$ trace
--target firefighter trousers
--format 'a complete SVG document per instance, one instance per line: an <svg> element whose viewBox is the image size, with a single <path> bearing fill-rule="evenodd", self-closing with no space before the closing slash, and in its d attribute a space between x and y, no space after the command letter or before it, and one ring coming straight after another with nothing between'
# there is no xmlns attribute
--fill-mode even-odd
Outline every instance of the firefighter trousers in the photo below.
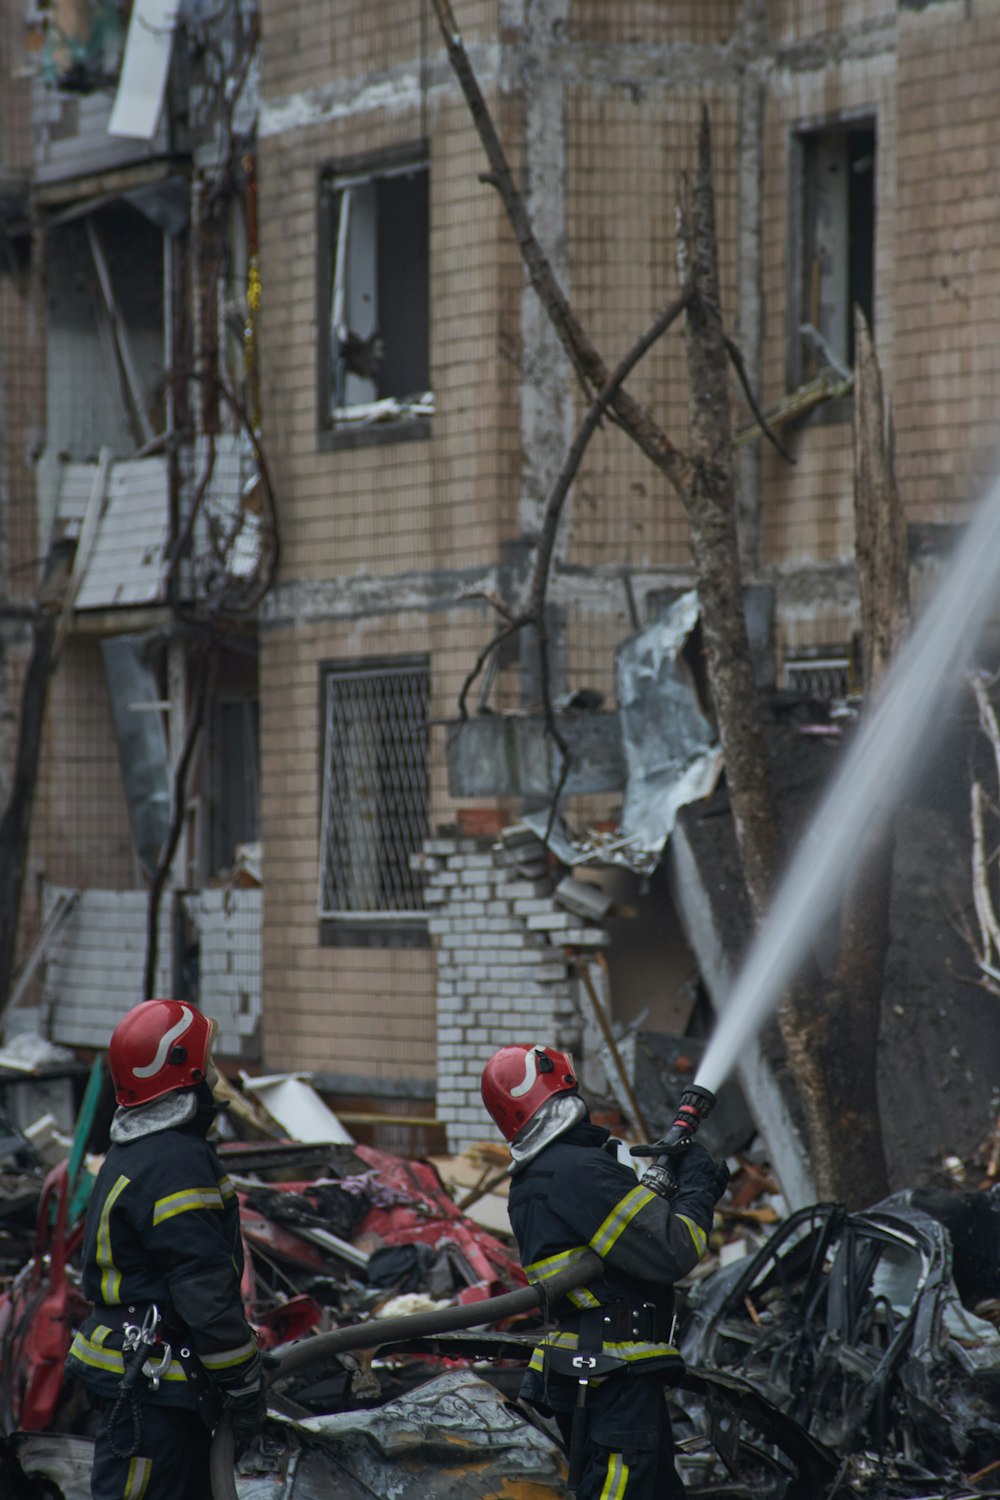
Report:
<svg viewBox="0 0 1000 1500"><path fill-rule="evenodd" d="M140 1402L141 1430L136 1454L120 1459L111 1449L112 1436L117 1449L125 1451L133 1441L132 1413L127 1403L118 1411L113 1434L106 1432L110 1405L104 1410L96 1437L91 1482L91 1500L211 1500L209 1469L211 1433L195 1410Z"/></svg>
<svg viewBox="0 0 1000 1500"><path fill-rule="evenodd" d="M662 1380L654 1376L611 1375L588 1390L581 1472L575 1500L682 1500L686 1493L675 1469L673 1435ZM575 1383L554 1379L550 1385L550 1400L568 1452L571 1439L572 1412L566 1403L576 1395Z"/></svg>

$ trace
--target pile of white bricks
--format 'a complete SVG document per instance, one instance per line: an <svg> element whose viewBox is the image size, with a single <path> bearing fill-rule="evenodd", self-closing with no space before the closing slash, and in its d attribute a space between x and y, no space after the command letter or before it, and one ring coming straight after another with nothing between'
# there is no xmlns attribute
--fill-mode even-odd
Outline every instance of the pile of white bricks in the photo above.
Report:
<svg viewBox="0 0 1000 1500"><path fill-rule="evenodd" d="M425 900L438 959L437 1006L437 1117L447 1124L449 1150L458 1151L475 1141L496 1138L496 1129L482 1106L479 1083L482 1067L497 1048L513 1042L550 1043L566 1049L579 1048L582 1027L576 974L569 949L594 949L608 944L606 931L562 906L554 893L565 871L551 865L542 843L524 825L512 825L497 840L463 835L429 838L411 863L426 877Z"/></svg>

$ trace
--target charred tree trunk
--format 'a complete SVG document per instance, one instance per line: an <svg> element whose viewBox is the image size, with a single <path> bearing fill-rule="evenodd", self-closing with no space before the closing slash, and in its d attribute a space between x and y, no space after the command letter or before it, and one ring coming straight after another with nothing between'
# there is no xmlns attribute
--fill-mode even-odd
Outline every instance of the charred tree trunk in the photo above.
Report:
<svg viewBox="0 0 1000 1500"><path fill-rule="evenodd" d="M721 311L708 112L702 118L698 172L693 181L685 180L681 186L679 258L683 290L689 294L686 317L690 437L690 478L683 497L688 511L710 681L725 758L725 772L745 881L755 916L760 919L768 904L778 864L778 829L743 606L728 389L729 365Z"/></svg>
<svg viewBox="0 0 1000 1500"><path fill-rule="evenodd" d="M878 1103L878 1035L890 926L894 841L891 826L884 824L870 829L863 864L843 903L838 960L832 981L818 996L812 1015L801 1009L793 1021L796 1052L807 1054L814 1076L805 1103L813 1145L818 1193L855 1209L875 1202L889 1191ZM880 372L867 325L859 311L855 316L856 357L854 407L856 553L864 648L863 667L866 702L871 703L909 623L908 578L905 526L894 477L891 424L886 417Z"/></svg>
<svg viewBox="0 0 1000 1500"><path fill-rule="evenodd" d="M871 828L863 865L844 901L838 961L833 984L813 1025L813 1045L821 1067L821 1103L827 1117L818 1135L815 1166L819 1192L855 1208L873 1203L889 1191L878 1103L878 1040L886 955L889 946L894 836L890 823ZM866 704L872 704L910 620L906 528L895 480L891 418L886 413L880 370L867 323L859 308L855 310L854 432L856 553L863 639L863 685Z"/></svg>
<svg viewBox="0 0 1000 1500"><path fill-rule="evenodd" d="M0 822L0 1014L5 1006L11 987L18 925L45 714L54 659L56 616L42 611L35 621L32 652L23 686L16 758L7 807Z"/></svg>
<svg viewBox="0 0 1000 1500"><path fill-rule="evenodd" d="M608 400L609 414L669 482L688 512L709 672L742 870L752 908L758 921L766 911L779 870L780 840L744 613L733 468L733 443L728 399L729 359L733 360L749 400L755 404L737 351L725 334L721 316L708 113L702 123L698 172L682 189L679 254L685 303L691 449L688 454L675 447L651 413L620 388ZM814 973L807 973L779 1007L779 1022L824 1188L843 1180L835 1175L841 1163L859 1163L858 1139L844 1135L844 1119L852 1131L855 1119L838 1107L846 1096L843 1081L858 1074L859 1050L875 1054L867 1034L852 1032L853 1008L826 1005ZM609 370L576 315L537 240L458 30L450 0L431 0L443 38L490 166L484 178L500 194L528 275L588 395L608 387ZM872 958L884 945L877 904L867 895L873 911L856 915L871 924L864 931L851 919L845 928L852 955L870 976ZM844 1050L840 1075L827 1065L833 1047ZM854 1176L849 1196L870 1193ZM862 1101L868 1117L872 1115L872 1095ZM871 882L880 878L877 865L868 870ZM842 972L846 996L849 964ZM881 1150L873 1146L874 1158L881 1164ZM774 440L759 414L761 429Z"/></svg>

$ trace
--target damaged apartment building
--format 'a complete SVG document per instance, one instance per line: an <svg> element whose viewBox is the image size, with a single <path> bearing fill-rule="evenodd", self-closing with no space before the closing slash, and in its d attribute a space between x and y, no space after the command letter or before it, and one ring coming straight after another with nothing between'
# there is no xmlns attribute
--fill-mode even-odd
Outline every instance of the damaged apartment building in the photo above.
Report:
<svg viewBox="0 0 1000 1500"><path fill-rule="evenodd" d="M58 1044L93 1047L149 983L155 993L209 987L224 1049L238 1056L258 1044L260 883L230 890L212 879L233 869L236 849L259 840L256 607L273 569L275 532L257 432L254 306L257 273L253 139L256 14L250 6L230 6L224 27L196 3L165 25L171 7L64 1L4 8L2 359L5 762L38 775L20 912L24 959L12 989L8 1028L41 1029ZM53 660L40 743L17 746L18 725L37 711L39 688L25 685L30 600L54 622Z"/></svg>
<svg viewBox="0 0 1000 1500"><path fill-rule="evenodd" d="M594 739L575 759L564 810L570 826L603 830L590 906L567 907L537 838L554 781L540 716L540 660L524 632L493 658L469 696L470 725L456 733L458 696L504 607L523 606L545 506L585 408L577 380L525 273L429 0L319 6L25 0L4 13L2 114L3 668L7 765L41 573L64 568L61 653L49 694L21 916L23 989L54 1040L87 1047L143 989L150 890L159 888L156 989L189 994L220 1018L226 1057L263 1071L308 1070L337 1105L445 1124L452 1146L488 1133L476 1096L481 1062L503 1041L546 1036L601 1052L589 983L619 1023L673 1035L727 979L706 928L684 827L631 863L609 857L637 789L621 729L622 681L681 653L669 629L694 588L686 514L661 477L609 421L591 439L563 514L548 593L551 691ZM868 315L893 408L899 477L917 577L992 470L1000 363L993 188L1000 17L974 0L719 0L653 6L642 0L453 0L454 17L540 240L589 335L611 368L677 290L675 212L678 178L695 163L701 108L711 112L725 321L795 464L768 448L734 383L741 554L760 686L837 696L853 688L852 306ZM673 331L642 360L628 386L682 446L689 401L682 339ZM85 980L86 955L98 952L105 972ZM556 846L564 872L580 852Z"/></svg>

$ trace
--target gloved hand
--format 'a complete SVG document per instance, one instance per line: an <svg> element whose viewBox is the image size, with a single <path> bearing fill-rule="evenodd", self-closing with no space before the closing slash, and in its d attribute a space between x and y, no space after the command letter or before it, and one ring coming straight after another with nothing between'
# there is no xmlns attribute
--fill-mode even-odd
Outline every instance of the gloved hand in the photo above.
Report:
<svg viewBox="0 0 1000 1500"><path fill-rule="evenodd" d="M712 1203L716 1203L725 1191L731 1175L726 1162L722 1159L713 1157L699 1142L693 1141L678 1157L672 1158L671 1162L679 1193L702 1192L708 1194Z"/></svg>
<svg viewBox="0 0 1000 1500"><path fill-rule="evenodd" d="M241 1373L239 1385L228 1388L224 1391L226 1408L230 1416L234 1435L236 1456L249 1446L261 1428L267 1411L266 1387L266 1373L261 1355L257 1352Z"/></svg>

